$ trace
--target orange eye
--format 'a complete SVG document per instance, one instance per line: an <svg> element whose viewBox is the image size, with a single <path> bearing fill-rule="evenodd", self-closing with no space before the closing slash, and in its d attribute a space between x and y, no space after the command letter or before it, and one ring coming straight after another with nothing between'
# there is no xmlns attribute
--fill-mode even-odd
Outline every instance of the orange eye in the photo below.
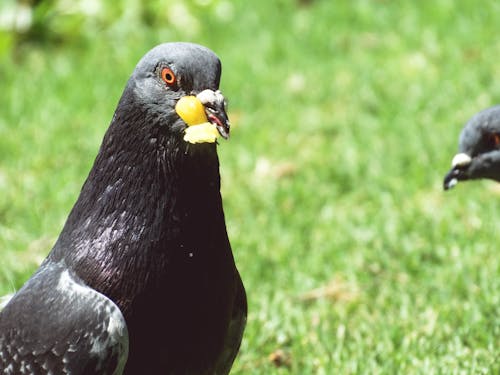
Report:
<svg viewBox="0 0 500 375"><path fill-rule="evenodd" d="M172 85L176 82L176 78L173 72L170 68L163 68L161 72L161 77L166 84L168 85Z"/></svg>
<svg viewBox="0 0 500 375"><path fill-rule="evenodd" d="M500 144L500 135L498 134L494 134L493 138L494 140L495 146L499 146Z"/></svg>
<svg viewBox="0 0 500 375"><path fill-rule="evenodd" d="M496 147L500 146L500 134L495 133L491 133L490 135L489 133L489 140L490 144L494 147Z"/></svg>

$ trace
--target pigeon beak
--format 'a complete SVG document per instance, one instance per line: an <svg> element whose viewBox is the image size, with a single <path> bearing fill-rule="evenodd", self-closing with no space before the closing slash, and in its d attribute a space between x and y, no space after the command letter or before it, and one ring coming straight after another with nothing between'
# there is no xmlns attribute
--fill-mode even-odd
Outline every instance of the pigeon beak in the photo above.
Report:
<svg viewBox="0 0 500 375"><path fill-rule="evenodd" d="M466 172L467 169L472 162L472 158L467 154L463 153L459 153L453 158L452 163L452 167L445 177L443 182L443 186L444 190L448 190L452 188L461 180L465 180L468 178Z"/></svg>
<svg viewBox="0 0 500 375"><path fill-rule="evenodd" d="M201 92L196 96L204 106L206 115L209 122L215 125L220 135L225 139L229 139L230 126L230 122L227 115L226 110L226 101L223 95L219 90L215 91L208 89Z"/></svg>

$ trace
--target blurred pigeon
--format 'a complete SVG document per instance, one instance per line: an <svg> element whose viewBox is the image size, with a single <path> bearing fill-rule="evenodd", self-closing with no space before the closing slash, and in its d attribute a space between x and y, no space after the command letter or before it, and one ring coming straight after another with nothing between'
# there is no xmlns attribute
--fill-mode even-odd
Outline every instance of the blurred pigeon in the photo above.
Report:
<svg viewBox="0 0 500 375"><path fill-rule="evenodd" d="M56 243L38 270L12 298L0 313L0 373L4 375L33 374L228 374L237 353L245 326L247 309L245 291L235 264L227 234L221 197L217 142L209 137L195 142L186 137L186 128L198 125L187 118L198 118L224 138L230 136L224 98L218 89L222 65L217 56L207 48L189 43L167 43L155 47L140 60L126 86L89 175ZM182 117L176 105L182 97L192 97L197 107L184 109Z"/></svg>
<svg viewBox="0 0 500 375"><path fill-rule="evenodd" d="M451 188L461 181L475 179L492 179L500 182L500 106L494 106L478 113L471 118L463 128L459 138L459 147L458 152L454 157L452 161L452 169L445 175L443 186L446 191Z"/></svg>

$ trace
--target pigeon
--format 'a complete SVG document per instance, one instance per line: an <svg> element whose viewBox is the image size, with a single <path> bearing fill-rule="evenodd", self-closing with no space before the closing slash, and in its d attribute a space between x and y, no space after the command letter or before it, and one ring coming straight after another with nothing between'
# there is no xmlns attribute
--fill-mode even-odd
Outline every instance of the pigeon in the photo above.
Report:
<svg viewBox="0 0 500 375"><path fill-rule="evenodd" d="M445 191L453 187L460 181L476 179L491 179L500 182L500 104L483 110L476 114L466 123L461 132L459 139L459 148L458 153L452 158L452 166L449 172L445 175L443 186Z"/></svg>
<svg viewBox="0 0 500 375"><path fill-rule="evenodd" d="M221 64L216 54L206 47L190 43L177 42L160 44L145 54L138 63L126 85L92 168L55 244L39 268L9 301L0 313L0 375L36 374L109 375L132 374L228 374L239 349L246 323L247 307L245 290L234 260L226 228L221 194L217 138L228 139L230 126L226 111L226 101L219 88ZM191 138L186 130L197 127L210 129L210 137ZM183 98L189 98L187 107L177 106Z"/></svg>

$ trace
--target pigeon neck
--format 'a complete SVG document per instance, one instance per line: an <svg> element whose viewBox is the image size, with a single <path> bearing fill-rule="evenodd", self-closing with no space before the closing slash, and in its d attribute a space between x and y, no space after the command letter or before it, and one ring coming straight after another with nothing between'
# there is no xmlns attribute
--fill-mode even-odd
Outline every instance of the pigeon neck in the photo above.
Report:
<svg viewBox="0 0 500 375"><path fill-rule="evenodd" d="M165 135L160 127L152 127L148 133L143 129L118 129L116 122L108 130L93 167L71 212L51 255L54 259L63 258L69 267L80 271L79 276L85 280L93 280L97 289L105 292L106 288L117 289L124 287L119 279L120 275L129 275L128 288L141 289L140 285L134 285L134 280L146 280L152 277L161 277L169 263L179 258L196 256L200 259L209 254L196 254L199 244L214 241L221 242L208 247L216 251L227 248L228 243L220 194L219 164L215 144L192 145Z"/></svg>

